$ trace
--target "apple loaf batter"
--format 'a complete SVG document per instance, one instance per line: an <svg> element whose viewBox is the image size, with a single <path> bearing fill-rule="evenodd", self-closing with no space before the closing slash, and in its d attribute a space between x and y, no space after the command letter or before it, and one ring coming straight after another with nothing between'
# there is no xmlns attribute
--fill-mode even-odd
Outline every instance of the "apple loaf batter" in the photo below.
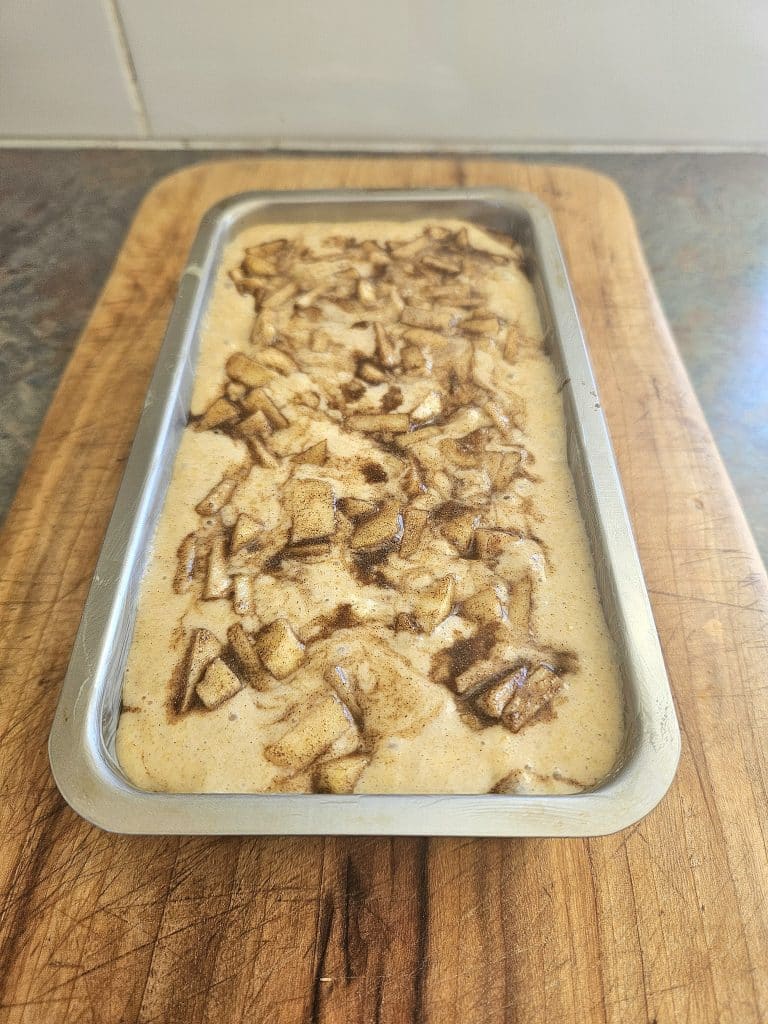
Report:
<svg viewBox="0 0 768 1024"><path fill-rule="evenodd" d="M205 321L192 403L143 583L125 676L116 752L124 772L140 788L176 792L551 793L580 791L604 779L616 763L624 729L618 665L597 594L590 553L566 460L564 416L554 368L544 349L536 301L519 249L510 240L465 223L447 220L262 226L245 231L226 250Z"/></svg>

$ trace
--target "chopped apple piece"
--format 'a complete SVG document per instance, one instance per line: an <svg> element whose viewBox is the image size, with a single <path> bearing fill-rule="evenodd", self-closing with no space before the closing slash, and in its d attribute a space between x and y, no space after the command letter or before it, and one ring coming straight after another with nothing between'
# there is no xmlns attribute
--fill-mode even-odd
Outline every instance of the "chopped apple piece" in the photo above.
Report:
<svg viewBox="0 0 768 1024"><path fill-rule="evenodd" d="M522 458L521 450L513 450L513 451L494 453L497 457L495 461L495 465L490 469L491 480L494 487L500 489L508 486L514 478L520 466Z"/></svg>
<svg viewBox="0 0 768 1024"><path fill-rule="evenodd" d="M226 370L229 377L251 388L260 386L269 382L271 375L265 368L244 354L236 353L227 359Z"/></svg>
<svg viewBox="0 0 768 1024"><path fill-rule="evenodd" d="M258 437L263 438L269 436L272 432L272 426L264 413L258 409L250 415L239 422L237 426L237 434L245 438Z"/></svg>
<svg viewBox="0 0 768 1024"><path fill-rule="evenodd" d="M289 244L287 238L281 238L264 242L257 245L248 247L245 251L247 255L258 255L270 260L281 254L287 249Z"/></svg>
<svg viewBox="0 0 768 1024"><path fill-rule="evenodd" d="M493 561L505 552L519 548L521 541L521 536L509 532L482 527L476 530L475 537L477 555L482 559L488 561Z"/></svg>
<svg viewBox="0 0 768 1024"><path fill-rule="evenodd" d="M274 265L265 259L255 255L246 255L242 263L243 268L249 275L256 276L271 277L276 276L277 271Z"/></svg>
<svg viewBox="0 0 768 1024"><path fill-rule="evenodd" d="M416 596L413 613L419 626L423 632L430 633L449 615L453 607L455 591L455 580L453 576L447 576L436 581L424 589Z"/></svg>
<svg viewBox="0 0 768 1024"><path fill-rule="evenodd" d="M188 652L185 669L184 688L180 698L178 708L181 713L188 711L193 702L196 688L209 664L221 654L222 645L214 634L206 629L200 628L195 630Z"/></svg>
<svg viewBox="0 0 768 1024"><path fill-rule="evenodd" d="M231 555L235 555L246 547L253 543L264 530L264 525L246 513L241 513L238 517L233 529L230 544L230 551Z"/></svg>
<svg viewBox="0 0 768 1024"><path fill-rule="evenodd" d="M440 255L426 255L421 258L421 263L425 266L449 275L456 275L461 273L463 269L463 263L460 257Z"/></svg>
<svg viewBox="0 0 768 1024"><path fill-rule="evenodd" d="M532 603L532 581L530 575L526 574L510 586L510 598L508 608L508 615L510 624L527 633L530 629L530 623Z"/></svg>
<svg viewBox="0 0 768 1024"><path fill-rule="evenodd" d="M324 675L324 680L338 696L341 701L348 708L353 719L360 718L362 713L357 698L355 681L343 666L330 664L326 668ZM345 752L351 753L352 749Z"/></svg>
<svg viewBox="0 0 768 1024"><path fill-rule="evenodd" d="M377 242L371 240L367 240L363 242L361 247L367 261L374 266L388 266L390 262L390 258Z"/></svg>
<svg viewBox="0 0 768 1024"><path fill-rule="evenodd" d="M397 541L401 537L403 530L403 520L398 501L390 500L383 503L380 509L372 514L358 521L350 542L352 549L358 549L383 546L388 543Z"/></svg>
<svg viewBox="0 0 768 1024"><path fill-rule="evenodd" d="M294 304L296 309L301 310L308 309L314 306L317 301L323 297L324 291L323 287L317 287L304 292L297 297Z"/></svg>
<svg viewBox="0 0 768 1024"><path fill-rule="evenodd" d="M407 414L392 413L368 414L358 413L348 417L346 422L350 428L370 433L406 433L409 429L409 418Z"/></svg>
<svg viewBox="0 0 768 1024"><path fill-rule="evenodd" d="M443 348L449 344L449 340L435 330L430 330L422 328L412 328L404 333L404 340L413 345L437 346L439 348Z"/></svg>
<svg viewBox="0 0 768 1024"><path fill-rule="evenodd" d="M360 279L357 286L357 296L361 303L368 308L374 307L377 302L377 298L374 286L370 281L364 279Z"/></svg>
<svg viewBox="0 0 768 1024"><path fill-rule="evenodd" d="M262 388L255 388L244 398L242 404L250 412L261 411L273 429L282 429L288 426L288 421L267 393Z"/></svg>
<svg viewBox="0 0 768 1024"><path fill-rule="evenodd" d="M467 435L472 435L477 430L481 429L485 424L485 420L483 414L479 408L472 404L467 404L458 409L450 418L449 422L452 432L455 432L461 439L464 444L467 440Z"/></svg>
<svg viewBox="0 0 768 1024"><path fill-rule="evenodd" d="M265 446L263 442L256 434L247 439L248 446L254 458L259 465L264 467L274 469L279 465L278 461L269 449Z"/></svg>
<svg viewBox="0 0 768 1024"><path fill-rule="evenodd" d="M295 404L299 404L315 410L319 408L321 403L320 395L316 392L312 391L308 391L294 396L293 401Z"/></svg>
<svg viewBox="0 0 768 1024"><path fill-rule="evenodd" d="M488 463L489 459L494 459L500 453L489 453L483 454L469 449L453 438L444 438L439 445L441 451L456 465L461 468L474 468L479 466L482 461Z"/></svg>
<svg viewBox="0 0 768 1024"><path fill-rule="evenodd" d="M310 339L310 346L313 352L327 352L333 343L333 337L326 329L317 329L312 332Z"/></svg>
<svg viewBox="0 0 768 1024"><path fill-rule="evenodd" d="M304 646L295 635L286 619L277 619L262 629L255 637L253 643L262 661L271 674L278 679L285 678L298 668L304 657Z"/></svg>
<svg viewBox="0 0 768 1024"><path fill-rule="evenodd" d="M363 516L371 514L376 511L376 506L374 502L352 497L346 497L339 500L338 504L344 515L353 520L357 519Z"/></svg>
<svg viewBox="0 0 768 1024"><path fill-rule="evenodd" d="M273 793L286 794L290 793L305 794L311 791L311 779L310 774L306 771L294 772L275 778L269 786L265 788L264 792L268 794Z"/></svg>
<svg viewBox="0 0 768 1024"><path fill-rule="evenodd" d="M254 646L247 632L240 623L235 623L228 630L227 637L236 657L238 666L242 671L245 679L250 682L259 678L263 672L261 662Z"/></svg>
<svg viewBox="0 0 768 1024"><path fill-rule="evenodd" d="M404 347L401 354L401 363L404 370L409 371L423 371L426 366L426 361L421 349L414 344L409 344Z"/></svg>
<svg viewBox="0 0 768 1024"><path fill-rule="evenodd" d="M229 529L235 526L238 515L237 511L234 505L230 504L225 504L221 509L219 515L223 526Z"/></svg>
<svg viewBox="0 0 768 1024"><path fill-rule="evenodd" d="M518 732L549 704L562 688L563 680L555 674L550 666L542 664L527 673L527 677L520 682L504 710L502 718L503 724L514 733Z"/></svg>
<svg viewBox="0 0 768 1024"><path fill-rule="evenodd" d="M413 409L410 415L412 420L418 422L422 422L434 419L440 414L442 407L442 402L440 394L436 391L432 391Z"/></svg>
<svg viewBox="0 0 768 1024"><path fill-rule="evenodd" d="M447 241L452 235L451 229L441 225L433 224L424 228L424 234L431 239L442 242Z"/></svg>
<svg viewBox="0 0 768 1024"><path fill-rule="evenodd" d="M494 622L504 620L507 616L505 604L499 592L501 588L497 585L487 587L476 592L463 602L461 610L463 615L470 620L481 622Z"/></svg>
<svg viewBox="0 0 768 1024"><path fill-rule="evenodd" d="M315 792L322 793L341 794L352 793L369 760L365 755L353 754L353 755L319 763L313 772L313 784Z"/></svg>
<svg viewBox="0 0 768 1024"><path fill-rule="evenodd" d="M467 554L472 544L475 529L479 522L479 516L471 510L451 518L441 525L441 532L457 549L462 554Z"/></svg>
<svg viewBox="0 0 768 1024"><path fill-rule="evenodd" d="M258 362L265 366L270 368L285 376L289 375L299 369L298 364L286 353L280 349L273 347L267 347L258 352Z"/></svg>
<svg viewBox="0 0 768 1024"><path fill-rule="evenodd" d="M386 286L382 285L382 290L386 289L389 293L390 299L395 311L396 318L399 319L403 309L405 308L405 303L399 290L394 285Z"/></svg>
<svg viewBox="0 0 768 1024"><path fill-rule="evenodd" d="M202 516L209 516L213 515L229 502L238 484L238 479L234 476L225 476L206 496L203 500L198 503L195 510Z"/></svg>
<svg viewBox="0 0 768 1024"><path fill-rule="evenodd" d="M457 693L466 696L472 696L484 690L488 685L517 670L518 664L511 664L509 660L497 654L475 661L467 670L446 681L451 684Z"/></svg>
<svg viewBox="0 0 768 1024"><path fill-rule="evenodd" d="M253 614L253 598L252 581L250 576L243 574L238 574L233 577L233 608L236 614L244 616Z"/></svg>
<svg viewBox="0 0 768 1024"><path fill-rule="evenodd" d="M175 592L179 594L187 593L192 584L196 560L197 541L194 533L190 533L182 540L177 551L177 570L174 577L173 586Z"/></svg>
<svg viewBox="0 0 768 1024"><path fill-rule="evenodd" d="M220 534L212 540L208 556L208 563L206 581L203 596L205 600L213 600L226 597L230 590L232 582L229 575L225 552L225 538Z"/></svg>
<svg viewBox="0 0 768 1024"><path fill-rule="evenodd" d="M518 688L524 684L527 673L527 666L523 665L518 667L492 684L476 696L473 702L476 709L483 714L496 719L500 719L507 704L514 695Z"/></svg>
<svg viewBox="0 0 768 1024"><path fill-rule="evenodd" d="M474 317L461 322L461 329L472 334L494 337L499 334L500 325L498 319L494 317L479 318Z"/></svg>
<svg viewBox="0 0 768 1024"><path fill-rule="evenodd" d="M420 236L410 241L403 243L399 243L391 245L391 253L393 257L402 260L407 260L412 259L426 249L429 243L427 239L423 236Z"/></svg>
<svg viewBox="0 0 768 1024"><path fill-rule="evenodd" d="M335 517L334 494L331 486L326 480L294 480L286 489L286 504L292 519L291 543L295 544L327 537L335 532Z"/></svg>
<svg viewBox="0 0 768 1024"><path fill-rule="evenodd" d="M432 299L441 301L453 306L466 308L470 308L479 304L479 300L473 297L470 287L456 283L452 284L437 285L427 289L427 292Z"/></svg>
<svg viewBox="0 0 768 1024"><path fill-rule="evenodd" d="M249 294L253 297L256 309L260 307L261 302L268 288L268 280L262 277L252 277L243 275L238 284L238 291L242 294Z"/></svg>
<svg viewBox="0 0 768 1024"><path fill-rule="evenodd" d="M380 364L385 367L391 369L396 365L398 360L397 353L397 347L395 343L389 335L385 327L377 321L374 326L376 356Z"/></svg>
<svg viewBox="0 0 768 1024"><path fill-rule="evenodd" d="M262 304L262 308L269 311L277 309L285 305L294 297L298 290L297 284L291 282L280 288L269 296Z"/></svg>
<svg viewBox="0 0 768 1024"><path fill-rule="evenodd" d="M324 294L325 300L339 305L345 312L349 312L356 308L353 300L356 290L357 278L356 276L351 280L340 275L332 288L328 288Z"/></svg>
<svg viewBox="0 0 768 1024"><path fill-rule="evenodd" d="M351 714L335 693L326 692L315 699L309 706L306 713L299 722L277 741L266 747L265 754L270 761L280 767L301 770L307 767L329 748L331 744L348 730L354 727Z"/></svg>
<svg viewBox="0 0 768 1024"><path fill-rule="evenodd" d="M319 442L293 456L290 460L295 464L323 465L326 460L327 456L327 441L324 439Z"/></svg>
<svg viewBox="0 0 768 1024"><path fill-rule="evenodd" d="M502 434L507 435L510 433L511 427L510 419L496 401L489 401L483 406L484 410Z"/></svg>
<svg viewBox="0 0 768 1024"><path fill-rule="evenodd" d="M422 309L414 307L406 307L401 314L401 321L409 326L437 331L443 331L450 330L455 324L458 318L448 309Z"/></svg>
<svg viewBox="0 0 768 1024"><path fill-rule="evenodd" d="M238 382L230 381L226 386L226 395L227 399L235 403L240 401L245 394L247 390L246 386Z"/></svg>
<svg viewBox="0 0 768 1024"><path fill-rule="evenodd" d="M346 705L352 719L348 729L339 736L322 755L320 762L324 763L347 757L360 752L361 743L360 736L351 707L340 692L336 691L341 701Z"/></svg>
<svg viewBox="0 0 768 1024"><path fill-rule="evenodd" d="M493 560L497 558L501 553L505 536L498 531L484 527L477 529L475 536L475 543L476 553L479 558L485 561Z"/></svg>
<svg viewBox="0 0 768 1024"><path fill-rule="evenodd" d="M509 362L515 362L518 358L521 341L521 337L518 329L513 326L509 326L506 331L506 335L504 339L504 344L503 351L505 359Z"/></svg>
<svg viewBox="0 0 768 1024"><path fill-rule="evenodd" d="M473 252L482 254L489 258L495 265L508 265L511 261L510 255L504 255L491 249L478 246L472 246ZM521 251L518 247L516 251L516 258L521 259Z"/></svg>
<svg viewBox="0 0 768 1024"><path fill-rule="evenodd" d="M422 475L419 465L414 461L410 461L402 477L402 485L405 492L409 497L414 498L427 492L427 487Z"/></svg>
<svg viewBox="0 0 768 1024"><path fill-rule="evenodd" d="M211 404L196 424L196 429L200 431L212 429L233 421L239 417L240 413L237 407L226 398L219 398Z"/></svg>
<svg viewBox="0 0 768 1024"><path fill-rule="evenodd" d="M201 681L197 684L196 691L199 698L206 708L210 710L214 709L232 697L242 689L242 682L235 674L220 658L216 658L208 666Z"/></svg>
<svg viewBox="0 0 768 1024"><path fill-rule="evenodd" d="M238 291L242 294L244 291L242 284L246 276L240 267L237 267L229 271L229 276Z"/></svg>
<svg viewBox="0 0 768 1024"><path fill-rule="evenodd" d="M368 384L376 385L387 381L387 375L377 364L370 360L361 360L357 370L357 375Z"/></svg>
<svg viewBox="0 0 768 1024"><path fill-rule="evenodd" d="M251 343L261 346L269 346L276 340L278 331L276 315L267 308L260 313L255 322L251 334Z"/></svg>
<svg viewBox="0 0 768 1024"><path fill-rule="evenodd" d="M399 549L400 557L409 558L414 554L418 547L429 516L428 511L409 507L403 511L403 534Z"/></svg>

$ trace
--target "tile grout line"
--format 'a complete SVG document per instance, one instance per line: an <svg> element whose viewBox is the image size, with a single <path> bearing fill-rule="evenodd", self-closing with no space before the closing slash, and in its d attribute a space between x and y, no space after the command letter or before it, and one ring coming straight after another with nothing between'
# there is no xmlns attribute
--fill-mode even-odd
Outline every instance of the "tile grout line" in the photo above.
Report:
<svg viewBox="0 0 768 1024"><path fill-rule="evenodd" d="M220 150L318 154L354 155L360 153L379 155L510 156L529 154L595 155L676 154L707 155L768 155L768 145L715 145L593 144L550 141L541 143L521 142L482 142L464 143L456 141L344 140L268 137L241 138L225 137L196 137L160 138L151 136L148 117L135 74L132 70L136 109L147 137L114 137L0 136L0 149L58 149L175 150ZM126 49L125 58L130 70L134 67Z"/></svg>
<svg viewBox="0 0 768 1024"><path fill-rule="evenodd" d="M150 127L148 113L139 82L138 76L121 14L118 5L118 0L106 0L105 7L110 12L114 31L117 38L118 47L131 88L131 95L132 105L139 122L139 128L145 139L150 138ZM137 140L138 144L143 140Z"/></svg>

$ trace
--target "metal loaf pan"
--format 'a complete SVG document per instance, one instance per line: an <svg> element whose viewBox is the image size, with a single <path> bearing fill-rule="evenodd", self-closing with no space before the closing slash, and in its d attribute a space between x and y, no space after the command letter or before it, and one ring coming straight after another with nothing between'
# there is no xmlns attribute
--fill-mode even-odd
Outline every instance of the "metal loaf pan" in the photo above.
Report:
<svg viewBox="0 0 768 1024"><path fill-rule="evenodd" d="M634 823L654 807L672 783L679 755L680 739L664 663L596 387L554 226L547 208L531 195L501 190L460 189L448 191L247 193L222 201L205 215L189 256L82 617L50 737L50 760L58 787L76 812L100 827L125 834L367 834L497 836L578 836L608 834ZM432 795L171 794L140 791L123 776L115 755L115 735L120 708L123 671L132 633L137 594L189 406L202 322L224 246L243 229L258 223L426 218L455 216L509 235L522 244L528 259L552 356L562 377L569 461L592 549L602 603L619 655L625 695L625 736L621 757L611 776L592 791L571 795Z"/></svg>

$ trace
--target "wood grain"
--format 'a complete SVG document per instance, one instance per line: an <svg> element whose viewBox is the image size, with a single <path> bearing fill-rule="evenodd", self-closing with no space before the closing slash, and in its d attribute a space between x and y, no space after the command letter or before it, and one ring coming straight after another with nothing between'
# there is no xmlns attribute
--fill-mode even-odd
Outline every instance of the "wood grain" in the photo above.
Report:
<svg viewBox="0 0 768 1024"><path fill-rule="evenodd" d="M0 541L0 1021L371 1022L726 1022L760 1024L768 1019L768 912L766 908L768 583L659 309L625 200L613 183L591 172L490 161L250 159L196 166L164 180L147 196L56 395ZM224 196L245 189L448 186L465 184L511 186L537 192L554 211L595 367L671 677L683 733L683 755L677 779L661 806L631 830L596 840L234 839L120 837L98 832L64 806L49 775L46 741L61 680L183 261L202 211Z"/></svg>

